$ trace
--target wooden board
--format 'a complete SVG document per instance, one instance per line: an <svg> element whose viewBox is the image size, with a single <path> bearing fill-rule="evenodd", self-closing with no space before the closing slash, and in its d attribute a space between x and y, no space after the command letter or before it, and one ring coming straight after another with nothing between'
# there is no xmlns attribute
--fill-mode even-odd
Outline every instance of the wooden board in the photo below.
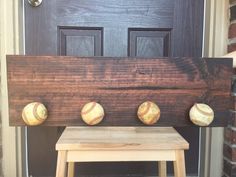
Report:
<svg viewBox="0 0 236 177"><path fill-rule="evenodd" d="M85 103L92 101L97 101L104 107L106 116L100 126L144 126L137 118L136 114L138 106L144 101L149 100L157 103L161 110L161 119L153 126L195 126L189 121L188 111L195 102L200 102L208 104L212 107L215 112L215 119L211 126L226 126L231 116L229 110L233 108L233 101L230 95L232 71L232 59L202 58L110 58L101 57L84 58L60 56L7 56L8 84L10 115L10 125L25 125L21 118L21 111L26 104L35 101L43 102L49 110L49 116L47 121L42 125L50 126L87 125L81 120L80 113L81 109Z"/></svg>
<svg viewBox="0 0 236 177"><path fill-rule="evenodd" d="M107 150L105 151L124 150L139 150L143 151L150 150L169 150L188 149L189 145L187 141L173 128L167 127L148 127L150 128L142 127L67 127L64 131L56 144L56 150L75 150L86 151L84 150L100 151Z"/></svg>

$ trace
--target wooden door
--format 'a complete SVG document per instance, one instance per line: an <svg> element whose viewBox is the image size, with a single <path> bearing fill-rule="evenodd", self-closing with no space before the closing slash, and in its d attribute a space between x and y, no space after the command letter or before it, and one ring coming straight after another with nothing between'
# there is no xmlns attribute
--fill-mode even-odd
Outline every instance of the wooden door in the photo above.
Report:
<svg viewBox="0 0 236 177"><path fill-rule="evenodd" d="M25 0L25 33L26 38L25 45L27 55L63 55L86 56L140 56L145 57L170 56L181 57L186 56L197 57L201 56L202 42L204 0L116 0L44 0L40 7L33 7L29 5L27 0ZM34 177L45 176L55 176L56 158L55 144L64 127L30 127L28 130L28 148L29 174ZM77 170L81 176L153 176L157 175L157 166L156 162L128 162L124 163L78 163ZM193 175L197 175L198 168L199 140L199 128L176 128L190 144L190 149L186 154L187 173Z"/></svg>

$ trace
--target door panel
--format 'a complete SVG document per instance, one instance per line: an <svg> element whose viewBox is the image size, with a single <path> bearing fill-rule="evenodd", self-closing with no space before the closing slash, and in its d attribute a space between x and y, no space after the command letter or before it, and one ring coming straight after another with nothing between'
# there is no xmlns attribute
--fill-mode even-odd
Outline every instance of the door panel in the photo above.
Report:
<svg viewBox="0 0 236 177"><path fill-rule="evenodd" d="M102 56L103 54L103 29L101 28L88 28L68 27L59 27L58 30L59 34L58 38L59 42L58 43L58 47L59 55L83 56Z"/></svg>
<svg viewBox="0 0 236 177"><path fill-rule="evenodd" d="M164 56L165 57L169 56L170 52L170 36L171 32L170 29L157 29L159 28L153 29L146 29L148 28L138 29L132 28L128 30L129 32L129 42L128 46L129 52L129 56L136 57L136 56L141 57L160 57Z"/></svg>
<svg viewBox="0 0 236 177"><path fill-rule="evenodd" d="M115 0L57 0L43 1L42 5L36 8L31 7L26 0L25 0L26 44L25 42L26 54L31 55L64 55L87 56L108 56L123 57L127 56L148 57L172 56L179 57L197 57L201 56L203 23L203 9L204 0ZM35 177L44 176L55 176L56 158L55 144L64 127L28 127L29 174ZM156 162L127 162L125 163L81 163L76 166L77 173L83 176L128 176L132 175L137 176L157 176L157 166ZM190 150L186 152L186 157L187 173L192 175L197 174L198 166L199 128L176 128L190 144ZM172 171L172 165L170 165L168 170Z"/></svg>

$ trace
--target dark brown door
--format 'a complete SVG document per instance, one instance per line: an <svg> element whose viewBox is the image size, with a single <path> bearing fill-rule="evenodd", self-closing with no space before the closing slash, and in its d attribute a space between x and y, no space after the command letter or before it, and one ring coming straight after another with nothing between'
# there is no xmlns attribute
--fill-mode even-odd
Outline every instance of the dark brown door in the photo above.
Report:
<svg viewBox="0 0 236 177"><path fill-rule="evenodd" d="M64 55L87 56L137 56L148 57L171 56L179 57L186 56L190 56L197 57L201 56L202 42L204 0L43 0L42 6L36 7L31 7L26 0L25 1L25 7L26 37L25 46L27 55ZM56 158L55 143L64 127L34 127L28 129L28 146L29 174L34 177L45 176L55 176ZM125 163L81 163L77 165L77 172L83 176L157 176L157 162L127 162ZM190 149L186 154L187 173L193 175L197 175L198 168L199 140L199 128L178 128L178 130L190 143Z"/></svg>

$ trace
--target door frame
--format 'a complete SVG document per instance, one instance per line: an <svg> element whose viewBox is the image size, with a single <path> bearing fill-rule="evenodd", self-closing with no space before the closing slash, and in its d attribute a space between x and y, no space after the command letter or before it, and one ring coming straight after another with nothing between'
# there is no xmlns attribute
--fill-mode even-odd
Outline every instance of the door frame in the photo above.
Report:
<svg viewBox="0 0 236 177"><path fill-rule="evenodd" d="M227 53L228 37L229 17L230 19L229 12L229 0L222 1L216 0L205 0L204 21L203 42L202 55L205 57L213 57L222 56ZM201 128L201 140L200 144L201 148L199 166L200 170L199 173L201 177L218 177L222 176L223 168L223 154L224 132L224 128L218 127L216 128Z"/></svg>
<svg viewBox="0 0 236 177"><path fill-rule="evenodd" d="M18 127L9 127L8 102L7 82L6 59L6 54L23 54L24 38L24 33L23 26L24 28L23 15L24 15L23 0L2 0L0 3L0 51L1 73L1 120L0 127L1 125L0 141L3 155L1 161L3 175L7 177L14 176L23 177L27 177L25 173L26 169L23 162L25 155L24 150L25 148L21 145L24 145L24 136L23 129Z"/></svg>
<svg viewBox="0 0 236 177"><path fill-rule="evenodd" d="M6 72L6 54L24 54L24 0L19 1L13 0L2 0L0 3L0 46L1 68L1 107L2 129L2 144L3 156L2 161L3 173L6 177L11 176L28 177L26 159L27 151L25 147L26 141L24 128L9 127L8 108L8 100ZM228 25L229 19L228 11L229 3L228 1L211 0L205 0L204 30L203 33L203 56L207 56L211 57L216 56L220 56L226 53ZM221 176L222 171L223 147L223 128L201 128L200 133L200 158L199 173L201 177L210 177ZM222 151L222 154L216 155L218 151ZM212 146L212 144L217 145L219 146Z"/></svg>

